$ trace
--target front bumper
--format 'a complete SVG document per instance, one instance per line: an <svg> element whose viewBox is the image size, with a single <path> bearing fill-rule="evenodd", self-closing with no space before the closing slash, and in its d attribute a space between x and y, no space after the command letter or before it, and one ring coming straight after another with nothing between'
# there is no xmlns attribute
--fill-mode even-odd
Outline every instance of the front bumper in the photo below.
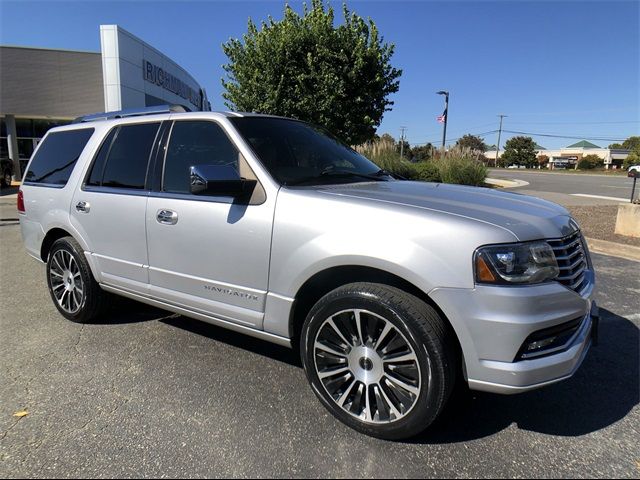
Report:
<svg viewBox="0 0 640 480"><path fill-rule="evenodd" d="M587 271L588 281L586 286L579 294L558 283L519 287L478 286L473 289L435 289L429 296L438 304L452 324L462 347L465 374L471 389L506 394L517 393L534 389L569 378L579 368L589 349L597 332L598 315L593 296L593 272ZM581 322L575 333L562 348L548 355L523 360L517 357L526 339L535 332L557 326L579 318Z"/></svg>

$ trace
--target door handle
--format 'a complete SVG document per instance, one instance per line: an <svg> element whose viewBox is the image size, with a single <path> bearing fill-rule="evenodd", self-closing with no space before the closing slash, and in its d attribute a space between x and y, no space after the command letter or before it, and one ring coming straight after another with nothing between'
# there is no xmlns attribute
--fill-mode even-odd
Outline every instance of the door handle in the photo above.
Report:
<svg viewBox="0 0 640 480"><path fill-rule="evenodd" d="M79 212L84 213L89 213L90 209L90 204L87 202L83 201L79 201L76 205L75 209Z"/></svg>
<svg viewBox="0 0 640 480"><path fill-rule="evenodd" d="M163 210L165 209L157 211L157 221L162 224L169 225L175 225L178 220L178 215L176 212L169 210Z"/></svg>

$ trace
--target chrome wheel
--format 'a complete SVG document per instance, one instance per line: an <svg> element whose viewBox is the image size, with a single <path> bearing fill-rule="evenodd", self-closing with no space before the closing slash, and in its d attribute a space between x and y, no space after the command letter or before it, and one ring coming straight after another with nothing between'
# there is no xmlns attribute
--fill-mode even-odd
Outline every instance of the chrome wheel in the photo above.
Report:
<svg viewBox="0 0 640 480"><path fill-rule="evenodd" d="M83 304L84 290L84 285L79 267L75 259L71 253L66 250L60 249L53 254L50 264L49 273L50 283L53 294L60 307L66 312L70 314L74 314L78 312Z"/></svg>
<svg viewBox="0 0 640 480"><path fill-rule="evenodd" d="M421 374L416 353L403 334L391 322L372 312L360 309L340 311L326 319L319 329L314 342L314 356L316 373L328 394L339 407L357 419L366 423L383 424L397 421L409 413L415 405L421 390Z"/></svg>

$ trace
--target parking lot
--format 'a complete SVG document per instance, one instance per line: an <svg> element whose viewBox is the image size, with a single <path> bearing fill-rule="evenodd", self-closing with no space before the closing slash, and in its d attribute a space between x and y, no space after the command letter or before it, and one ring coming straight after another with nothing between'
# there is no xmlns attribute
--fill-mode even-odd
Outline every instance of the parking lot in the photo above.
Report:
<svg viewBox="0 0 640 480"><path fill-rule="evenodd" d="M366 437L343 426L324 410L309 388L297 357L288 350L179 316L126 302L116 304L104 323L80 326L66 321L56 311L47 292L43 266L27 256L22 247L14 206L6 201L0 208L0 340L0 477L111 477L116 476L201 477L206 476L259 477L425 477L640 477L639 345L640 305L640 263L594 254L599 284L598 299L602 309L601 340L573 379L539 391L508 397L478 393L458 399L441 422L412 442L391 443ZM18 419L13 413L26 409L28 415Z"/></svg>

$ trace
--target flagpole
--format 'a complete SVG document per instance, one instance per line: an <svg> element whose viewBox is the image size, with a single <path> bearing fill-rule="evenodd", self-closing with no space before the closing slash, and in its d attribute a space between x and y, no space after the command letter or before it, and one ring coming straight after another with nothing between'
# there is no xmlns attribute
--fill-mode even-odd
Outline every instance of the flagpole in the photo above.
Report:
<svg viewBox="0 0 640 480"><path fill-rule="evenodd" d="M436 94L445 95L445 109L443 114L444 120L443 138L442 143L442 147L443 151L445 150L446 142L446 134L448 118L448 110L449 92L447 91L440 91Z"/></svg>

